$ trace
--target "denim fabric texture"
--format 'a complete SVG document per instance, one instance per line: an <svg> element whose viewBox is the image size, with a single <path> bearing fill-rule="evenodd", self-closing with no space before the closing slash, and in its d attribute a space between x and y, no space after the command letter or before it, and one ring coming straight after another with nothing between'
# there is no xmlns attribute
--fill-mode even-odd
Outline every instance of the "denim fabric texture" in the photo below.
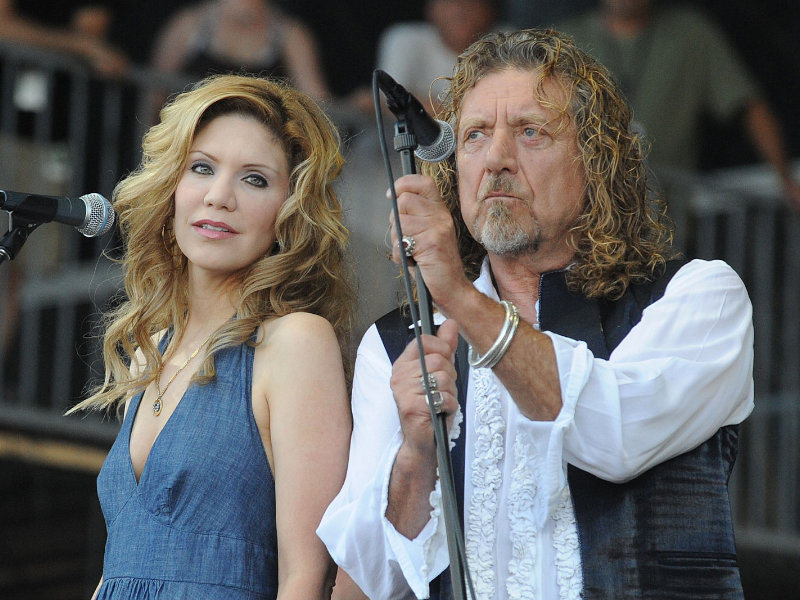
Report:
<svg viewBox="0 0 800 600"><path fill-rule="evenodd" d="M218 352L215 359L217 376L208 386L191 385L154 443L138 484L135 478L129 451L130 432L142 395L133 398L119 434L97 478L98 492L108 532L104 559L103 582L97 600L122 599L158 599L253 600L274 599L277 594L277 546L274 481L252 411L251 386L254 348L244 344ZM161 344L162 353L166 345L166 338Z"/></svg>

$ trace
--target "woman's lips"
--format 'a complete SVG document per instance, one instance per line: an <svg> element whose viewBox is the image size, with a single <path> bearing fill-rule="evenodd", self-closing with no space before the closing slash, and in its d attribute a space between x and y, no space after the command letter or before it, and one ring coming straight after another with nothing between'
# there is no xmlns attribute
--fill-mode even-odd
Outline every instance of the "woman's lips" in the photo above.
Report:
<svg viewBox="0 0 800 600"><path fill-rule="evenodd" d="M238 232L226 223L206 220L194 222L193 227L197 230L200 235L210 239L223 239L232 237L238 233Z"/></svg>

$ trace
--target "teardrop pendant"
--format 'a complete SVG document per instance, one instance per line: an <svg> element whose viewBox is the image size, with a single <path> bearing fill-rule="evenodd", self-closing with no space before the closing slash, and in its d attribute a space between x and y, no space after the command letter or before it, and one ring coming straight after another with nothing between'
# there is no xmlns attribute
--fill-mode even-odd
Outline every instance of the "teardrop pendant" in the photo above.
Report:
<svg viewBox="0 0 800 600"><path fill-rule="evenodd" d="M163 391L160 388L159 384L163 367L163 364L159 371L158 376L155 380L156 390L158 394L157 397L152 406L152 411L155 417L159 416L162 410L163 406L162 398L176 378L191 361L210 340L214 332L212 332L201 345L197 347L197 348L175 372L167 383Z"/></svg>

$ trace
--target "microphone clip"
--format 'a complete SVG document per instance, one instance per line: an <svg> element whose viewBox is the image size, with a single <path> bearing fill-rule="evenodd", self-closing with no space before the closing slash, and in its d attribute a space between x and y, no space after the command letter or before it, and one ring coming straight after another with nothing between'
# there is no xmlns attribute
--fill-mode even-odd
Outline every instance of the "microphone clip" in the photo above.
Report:
<svg viewBox="0 0 800 600"><path fill-rule="evenodd" d="M382 70L376 69L374 73L375 80L379 88L384 92L387 106L399 122L405 123L401 136L412 135L410 140L402 139L395 142L395 150L399 144L404 148L415 154L417 158L425 162L439 162L445 160L453 153L455 146L455 135L451 124L431 117L420 102L400 84Z"/></svg>
<svg viewBox="0 0 800 600"><path fill-rule="evenodd" d="M9 219L10 227L0 240L0 264L6 260L14 260L29 236L41 223L25 217L15 216L9 212Z"/></svg>

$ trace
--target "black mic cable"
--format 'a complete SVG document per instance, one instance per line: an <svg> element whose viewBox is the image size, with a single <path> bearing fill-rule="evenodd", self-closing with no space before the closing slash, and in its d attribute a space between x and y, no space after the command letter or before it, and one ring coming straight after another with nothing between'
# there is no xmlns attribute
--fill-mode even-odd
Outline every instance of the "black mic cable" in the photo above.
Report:
<svg viewBox="0 0 800 600"><path fill-rule="evenodd" d="M444 516L450 566L451 583L454 600L466 600L465 580L472 598L476 598L467 562L463 533L459 519L446 422L446 412L437 413L434 406L421 336L424 333L433 334L432 307L429 294L422 278L422 272L417 265L416 275L419 309L415 303L407 255L400 249L401 268L420 360L422 379L434 429L442 500L442 512ZM447 153L440 149L435 152L441 158L427 162L436 162L446 159L454 151L455 137L451 126L443 121L435 121L425 112L419 101L382 71L376 69L373 73L372 90L381 152L387 172L397 240L403 239L393 175L383 128L379 92L379 79L385 94L388 87L387 104L398 119L395 128L395 150L400 151L404 174L411 174L417 172L411 150L417 147L414 126L424 131L423 137L427 143L437 147L444 146ZM431 122L445 124L447 128L438 125L432 126ZM435 132L435 127L444 132L440 135ZM458 374L465 377L468 373Z"/></svg>

